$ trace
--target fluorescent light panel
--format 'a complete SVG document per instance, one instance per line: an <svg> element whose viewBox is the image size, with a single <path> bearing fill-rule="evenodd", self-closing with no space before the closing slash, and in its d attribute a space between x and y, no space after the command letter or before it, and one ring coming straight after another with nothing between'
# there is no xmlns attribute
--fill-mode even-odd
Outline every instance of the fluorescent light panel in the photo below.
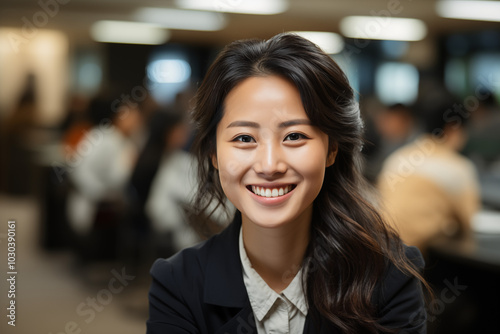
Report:
<svg viewBox="0 0 500 334"><path fill-rule="evenodd" d="M145 8L140 8L133 14L133 18L138 21L156 24L166 28L185 30L210 31L222 30L226 25L226 21L223 14L203 11L186 10L162 8L143 7Z"/></svg>
<svg viewBox="0 0 500 334"><path fill-rule="evenodd" d="M420 20L407 18L380 17L374 16L348 16L341 20L340 25L340 29L343 35L348 37L362 39L388 40L405 41L416 41L421 40L427 35L427 28L424 22Z"/></svg>
<svg viewBox="0 0 500 334"><path fill-rule="evenodd" d="M387 105L396 104L394 103L412 104L416 99L418 94L419 76L418 71L413 65L409 64L394 62L388 62L379 66L376 71L375 78L375 88L377 95L382 102Z"/></svg>
<svg viewBox="0 0 500 334"><path fill-rule="evenodd" d="M296 31L292 33L294 33L309 40L317 45L324 51L329 54L334 54L339 53L343 50L344 44L343 38L339 34L328 32L304 31Z"/></svg>
<svg viewBox="0 0 500 334"><path fill-rule="evenodd" d="M491 21L500 22L500 1L448 1L439 1L436 5L436 12L442 17L449 18L470 20Z"/></svg>
<svg viewBox="0 0 500 334"><path fill-rule="evenodd" d="M133 44L152 44L150 45L162 44L166 42L170 36L170 33L165 29L159 26L145 23L121 21L116 21L104 20L95 22L91 27L91 35L94 40L101 42Z"/></svg>
<svg viewBox="0 0 500 334"><path fill-rule="evenodd" d="M177 6L181 8L202 10L231 13L250 14L267 15L278 14L287 10L289 5L287 0L176 0L175 2Z"/></svg>
<svg viewBox="0 0 500 334"><path fill-rule="evenodd" d="M191 68L189 64L186 60L180 59L158 59L160 60L153 61L147 68L148 77L153 81L159 83L181 83L186 81L190 78L191 72Z"/></svg>

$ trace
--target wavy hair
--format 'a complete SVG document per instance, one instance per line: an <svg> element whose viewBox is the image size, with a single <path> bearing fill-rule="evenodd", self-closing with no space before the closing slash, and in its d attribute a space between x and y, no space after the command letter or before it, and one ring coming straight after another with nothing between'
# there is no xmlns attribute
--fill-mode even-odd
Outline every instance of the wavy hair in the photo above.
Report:
<svg viewBox="0 0 500 334"><path fill-rule="evenodd" d="M237 84L250 77L276 75L286 79L295 85L299 92L305 111L312 124L328 135L330 148L337 147L338 151L335 163L326 169L323 185L313 205L313 218L311 226L311 238L305 255L303 277L306 297L314 320L323 317L347 333L390 331L377 324L376 311L371 301L377 283L381 278L388 261L392 261L400 269L423 280L418 272L405 257L402 244L395 232L387 226L367 197L365 190L365 182L360 172L363 124L354 93L345 75L333 59L311 42L294 34L284 33L275 36L268 40L246 40L234 42L225 47L209 69L196 95L193 119L197 129L197 136L193 148L199 160L199 172L200 186L197 202L204 204L201 209L206 209L207 204L216 199L223 206L225 197L221 187L217 171L211 163L211 156L216 153L216 128L223 115L225 97Z"/></svg>

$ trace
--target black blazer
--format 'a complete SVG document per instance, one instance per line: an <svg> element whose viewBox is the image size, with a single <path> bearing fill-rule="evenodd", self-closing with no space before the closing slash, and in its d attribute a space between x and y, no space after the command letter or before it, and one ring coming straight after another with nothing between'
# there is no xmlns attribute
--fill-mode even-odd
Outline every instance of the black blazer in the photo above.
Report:
<svg viewBox="0 0 500 334"><path fill-rule="evenodd" d="M151 270L153 279L149 294L150 313L147 325L147 334L185 334L189 333L212 334L257 333L251 307L243 280L241 263L239 253L239 234L241 223L239 214L232 223L221 233L198 245L184 250L168 259L160 259L155 262ZM384 326L402 328L401 333L426 333L426 316L420 284L416 279L406 276L391 264L387 269L384 279L375 293L374 300L379 316L378 322ZM338 329L323 319L316 329L309 312L306 318L303 334L342 333ZM407 247L406 252L408 257L420 267L424 267L420 252L414 247Z"/></svg>

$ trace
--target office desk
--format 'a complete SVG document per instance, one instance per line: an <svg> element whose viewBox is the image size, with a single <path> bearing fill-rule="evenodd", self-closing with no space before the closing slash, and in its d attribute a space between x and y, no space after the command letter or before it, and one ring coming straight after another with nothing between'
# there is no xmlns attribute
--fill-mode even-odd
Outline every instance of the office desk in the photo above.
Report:
<svg viewBox="0 0 500 334"><path fill-rule="evenodd" d="M476 230L469 240L438 240L432 243L428 251L426 262L426 277L434 288L435 298L431 303L436 309L428 309L429 321L429 333L449 334L482 333L500 333L500 233L485 233Z"/></svg>

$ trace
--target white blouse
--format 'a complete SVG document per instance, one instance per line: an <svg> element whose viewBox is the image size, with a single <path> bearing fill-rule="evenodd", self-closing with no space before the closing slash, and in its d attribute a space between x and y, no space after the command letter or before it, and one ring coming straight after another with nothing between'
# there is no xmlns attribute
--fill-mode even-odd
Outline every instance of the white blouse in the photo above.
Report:
<svg viewBox="0 0 500 334"><path fill-rule="evenodd" d="M304 325L308 310L304 292L303 293L301 275L302 269L297 273L290 284L279 294L269 287L259 274L254 270L246 253L243 242L242 232L240 229L239 242L240 257L242 265L244 282L254 315L258 334L268 334L303 333Z"/></svg>

